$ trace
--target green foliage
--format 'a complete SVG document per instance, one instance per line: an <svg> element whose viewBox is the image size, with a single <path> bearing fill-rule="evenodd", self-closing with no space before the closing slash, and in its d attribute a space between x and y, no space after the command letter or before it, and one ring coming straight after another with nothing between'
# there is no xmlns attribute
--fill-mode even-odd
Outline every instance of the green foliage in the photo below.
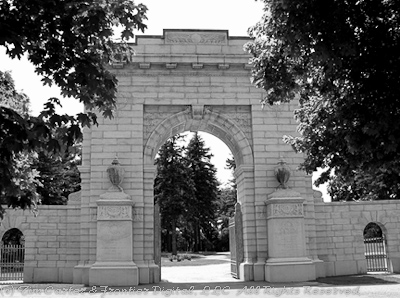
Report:
<svg viewBox="0 0 400 298"><path fill-rule="evenodd" d="M115 55L119 55L118 60L127 60L132 52L125 41L134 36L134 30L144 31L147 7L141 4L137 5L132 1L124 0L112 0L100 1L94 0L78 1L32 0L26 1L16 0L0 1L0 46L5 46L9 56L15 58L27 53L29 61L35 66L35 72L43 76L42 83L50 85L54 83L60 87L64 96L78 98L89 111L97 107L106 116L111 116L114 105L117 82L115 76L108 71L105 64L115 60ZM122 27L120 44L114 42L114 29L117 25Z"/></svg>
<svg viewBox="0 0 400 298"><path fill-rule="evenodd" d="M40 185L36 188L39 195L39 202L43 205L63 205L67 204L68 195L81 189L80 183L81 181L78 166L80 162L80 150L73 152L70 147L70 150L62 156L51 154L43 151L38 154L38 157L33 165L40 174L39 179ZM75 147L81 148L80 145Z"/></svg>
<svg viewBox="0 0 400 298"><path fill-rule="evenodd" d="M73 132L72 128L79 125L73 122L67 130L59 130L63 132L58 138L52 133L59 128L58 125L52 126L40 117L22 117L16 112L6 107L0 106L0 167L1 171L0 180L0 195L7 196L7 204L12 207L19 207L26 208L37 202L36 186L40 184L37 179L38 173L31 170L32 159L36 152L44 151L51 152L59 152L63 147L67 148L71 147L79 135L71 135ZM22 185L19 180L26 182ZM0 209L1 213L5 210ZM69 116L64 117L69 119ZM23 162L24 156L26 156Z"/></svg>
<svg viewBox="0 0 400 298"><path fill-rule="evenodd" d="M0 198L2 203L12 207L36 207L37 203L53 204L70 193L79 189L79 173L75 163L77 152L72 141L80 138L80 133L70 136L74 126L66 127L63 119L57 120L54 115L45 121L42 116L32 117L26 114L29 110L29 97L16 91L11 75L0 71L0 121ZM1 207L0 214L5 212ZM69 115L64 117L68 119Z"/></svg>
<svg viewBox="0 0 400 298"><path fill-rule="evenodd" d="M199 251L201 243L201 234L205 235L204 239L209 239L213 237L214 232L216 229L216 216L215 212L218 195L218 186L219 184L216 178L216 170L214 166L210 161L212 154L209 153L210 149L205 147L204 140L196 133L190 141L186 149L186 165L191 171L191 178L194 184L195 190L194 196L189 198L189 209L190 219L189 223L192 225L194 242L194 251Z"/></svg>
<svg viewBox="0 0 400 298"><path fill-rule="evenodd" d="M54 84L60 87L63 96L76 98L85 105L86 112L73 116L56 114L55 106L60 104L59 98L49 98L38 118L29 116L25 105L12 105L18 102L26 102L26 96L16 91L9 74L5 73L0 74L0 159L0 195L7 194L8 198L15 198L7 203L13 207L27 207L36 201L36 193L31 189L21 189L13 179L17 168L16 156L38 152L56 153L72 147L82 136L81 127L97 123L95 109L99 110L104 116L111 117L115 102L117 82L116 77L107 69L107 64L115 60L128 62L132 51L125 41L133 36L134 29L144 31L147 7L141 4L137 5L131 0L79 1L32 0L26 1L20 0L0 1L0 46L4 46L8 55L12 58L26 55L35 68L36 73L42 76L44 84ZM116 44L113 36L115 27L122 28L120 39ZM30 176L30 186L34 185L36 176Z"/></svg>
<svg viewBox="0 0 400 298"><path fill-rule="evenodd" d="M379 225L373 222L369 222L371 223L368 223L363 232L364 239L368 238L372 238L381 237L383 236L382 230L379 226Z"/></svg>
<svg viewBox="0 0 400 298"><path fill-rule="evenodd" d="M300 107L294 114L299 123L298 129L301 135L296 137L288 136L284 138L296 151L305 153L305 160L301 167L309 173L320 167L325 170L315 184L330 182L331 195L337 200L369 199L398 199L400 194L400 127L397 123L400 115L400 57L397 52L400 47L400 6L398 1L392 0L362 1L264 0L266 13L261 21L248 31L256 39L245 47L253 56L252 80L255 85L266 90L265 104L275 104L296 99L300 100Z"/></svg>
<svg viewBox="0 0 400 298"><path fill-rule="evenodd" d="M17 112L22 115L25 115L29 113L29 98L23 93L19 92L15 89L15 85L14 81L10 72L8 71L2 72L0 69L0 104L3 106L13 110Z"/></svg>
<svg viewBox="0 0 400 298"><path fill-rule="evenodd" d="M27 207L35 204L39 198L35 188L41 183L38 179L39 173L32 166L36 157L36 153L25 149L28 145L19 139L22 135L23 140L28 137L25 129L28 125L26 113L29 111L29 98L24 94L17 91L10 73L0 71L0 110L5 112L0 114L0 201L4 204L14 207L18 206ZM4 212L3 208L0 205L0 217L2 217ZM23 117L18 114L19 112Z"/></svg>
<svg viewBox="0 0 400 298"><path fill-rule="evenodd" d="M1 240L3 245L23 245L25 240L23 233L18 229L16 228L11 228L5 232Z"/></svg>
<svg viewBox="0 0 400 298"><path fill-rule="evenodd" d="M183 137L175 136L167 141L161 148L158 156L156 160L157 168L157 175L154 188L156 202L160 204L161 222L163 230L163 237L164 241L168 241L168 235L172 234L172 250L174 255L175 247L179 246L187 250L189 249L197 251L201 249L214 250L214 243L218 238L216 215L218 196L218 182L216 178L216 169L210 162L211 155L209 152L210 149L205 147L204 141L196 134L190 141L187 148L178 145L178 141Z"/></svg>
<svg viewBox="0 0 400 298"><path fill-rule="evenodd" d="M219 240L217 243L217 251L229 251L229 219L234 216L235 212L235 205L237 202L237 196L236 185L233 187L227 187L220 189L219 194L218 205L216 213L218 214L217 222L220 232L219 236Z"/></svg>
<svg viewBox="0 0 400 298"><path fill-rule="evenodd" d="M177 145L177 141L181 138L178 136L174 136L165 143L159 150L159 155L156 159L155 163L157 166L157 174L154 185L154 192L155 202L159 204L161 216L161 226L172 233L172 251L175 256L177 253L177 242L176 228L179 228L179 224L188 214L188 198L193 197L195 191L193 182L191 179L191 172L185 165L183 161L183 149Z"/></svg>

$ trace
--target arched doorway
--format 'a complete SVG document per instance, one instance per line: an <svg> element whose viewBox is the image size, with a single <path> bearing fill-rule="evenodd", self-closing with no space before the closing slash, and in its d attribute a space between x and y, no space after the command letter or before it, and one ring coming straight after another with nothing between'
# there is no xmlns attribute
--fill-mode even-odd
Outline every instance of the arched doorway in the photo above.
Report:
<svg viewBox="0 0 400 298"><path fill-rule="evenodd" d="M12 228L5 232L2 238L0 255L1 257L0 264L1 274L0 281L22 281L23 279L24 264L25 250L25 238L23 234L20 230L16 228Z"/></svg>
<svg viewBox="0 0 400 298"><path fill-rule="evenodd" d="M230 150L235 160L236 166L234 174L237 184L237 201L243 205L247 205L242 214L242 229L255 232L256 224L253 224L254 219L249 213L253 210L251 206L254 200L254 178L253 151L248 137L250 122L250 108L241 106L232 108L233 110L229 110L233 116L229 118L222 113L223 108L219 107L204 106L198 107L175 106L173 107L146 107L144 118L149 120L144 121L148 124L148 137L144 147L144 186L145 200L144 204L146 209L146 204L152 204L151 208L154 208L153 188L156 171L154 164L154 159L161 145L169 138L174 135L187 131L208 133L220 139ZM242 262L249 262L251 254L254 254L255 247L251 243L251 237L244 237L240 251L243 256L238 264ZM154 236L154 252L155 264L160 266L160 261L161 255L158 248L161 242L155 225L158 219L154 218L151 229L155 232ZM240 276L240 272L233 272L235 276ZM161 108L165 109L165 113L160 113ZM159 122L158 126L153 124ZM254 235L251 232L247 235ZM158 122L154 120L160 118ZM158 215L156 211L153 215Z"/></svg>
<svg viewBox="0 0 400 298"><path fill-rule="evenodd" d="M366 225L363 232L365 251L365 255L367 262L367 272L388 272L388 259L386 247L386 240L385 235L380 226L377 223L371 222Z"/></svg>
<svg viewBox="0 0 400 298"><path fill-rule="evenodd" d="M221 140L207 133L201 132L183 132L169 139L161 148L156 158L157 170L154 191L156 205L155 210L155 249L158 260L157 264L162 268L162 280L170 282L200 282L199 277L204 278L203 282L218 280L230 280L234 278L230 275L229 230L229 219L235 211L236 195L236 189L233 176L233 168L223 171L228 160L235 163L230 150ZM206 274L198 274L202 270L212 271L214 275ZM171 225L174 220L175 229L171 230ZM190 190L190 186L194 187L193 194ZM187 273L195 271L195 275ZM172 232L175 238L173 242ZM228 181L232 184L227 186Z"/></svg>

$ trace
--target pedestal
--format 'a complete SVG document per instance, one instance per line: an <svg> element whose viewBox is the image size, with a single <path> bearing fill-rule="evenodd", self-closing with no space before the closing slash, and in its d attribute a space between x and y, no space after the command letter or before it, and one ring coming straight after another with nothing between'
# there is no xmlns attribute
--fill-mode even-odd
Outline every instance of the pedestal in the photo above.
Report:
<svg viewBox="0 0 400 298"><path fill-rule="evenodd" d="M266 203L267 209L268 252L269 257L266 262L265 269L265 280L269 282L293 282L315 280L316 276L315 269L315 264L307 257L306 250L306 240L304 221L303 199L299 193L286 189L281 189L268 196Z"/></svg>
<svg viewBox="0 0 400 298"><path fill-rule="evenodd" d="M132 223L132 210L133 204L128 195L122 192L111 192L101 195L97 203L97 242L96 261L90 269L89 276L89 285L106 286L133 286L138 285L139 280L138 268L133 261L133 246Z"/></svg>

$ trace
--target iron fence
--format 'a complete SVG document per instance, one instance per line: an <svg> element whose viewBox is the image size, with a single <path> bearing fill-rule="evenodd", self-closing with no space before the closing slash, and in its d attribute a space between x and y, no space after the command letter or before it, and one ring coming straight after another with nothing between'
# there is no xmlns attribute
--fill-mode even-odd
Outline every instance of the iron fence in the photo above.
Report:
<svg viewBox="0 0 400 298"><path fill-rule="evenodd" d="M23 281L24 261L24 256L25 250L23 245L7 245L1 244L0 261L0 281L4 282L5 281Z"/></svg>
<svg viewBox="0 0 400 298"><path fill-rule="evenodd" d="M386 248L385 237L374 237L372 238L364 238L365 251L365 255L367 262L367 272L388 272L388 265Z"/></svg>

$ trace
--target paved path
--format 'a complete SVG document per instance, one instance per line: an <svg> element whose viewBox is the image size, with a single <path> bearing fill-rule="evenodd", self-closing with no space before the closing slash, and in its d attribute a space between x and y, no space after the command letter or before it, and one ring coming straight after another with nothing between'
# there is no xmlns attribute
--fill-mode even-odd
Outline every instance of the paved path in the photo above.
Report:
<svg viewBox="0 0 400 298"><path fill-rule="evenodd" d="M305 297L309 298L318 297L336 297L340 298L355 297L383 298L400 297L400 275L395 274L382 276L376 275L347 276L321 279L317 281L297 283L244 282L230 277L230 264L226 256L210 256L209 258L221 261L224 257L228 261L225 263L212 265L192 266L166 267L162 268L162 282L154 285L144 285L128 287L109 288L105 287L86 287L82 285L60 284L17 284L6 286L0 286L0 297L30 297L34 298L45 297L83 297L91 298L126 297L151 297L155 296L162 297L218 297L251 297L288 298Z"/></svg>
<svg viewBox="0 0 400 298"><path fill-rule="evenodd" d="M222 261L226 262L222 264L210 265L192 266L166 267L162 267L161 276L163 282L180 283L212 282L236 282L240 281L234 278L233 278L230 272L230 257L229 253L221 253L213 255L205 257L209 260L214 260L219 263Z"/></svg>
<svg viewBox="0 0 400 298"><path fill-rule="evenodd" d="M208 259L214 259L219 261L226 260L227 262L223 264L196 266L166 267L162 268L162 282L152 289L155 294L159 293L173 297L213 296L238 297L280 297L284 298L305 297L390 297L400 297L400 275L391 275L388 280L382 279L377 276L339 277L322 279L318 282L316 281L297 283L281 283L253 282L244 282L233 278L230 273L230 269L229 254L217 254L219 255L207 256Z"/></svg>

